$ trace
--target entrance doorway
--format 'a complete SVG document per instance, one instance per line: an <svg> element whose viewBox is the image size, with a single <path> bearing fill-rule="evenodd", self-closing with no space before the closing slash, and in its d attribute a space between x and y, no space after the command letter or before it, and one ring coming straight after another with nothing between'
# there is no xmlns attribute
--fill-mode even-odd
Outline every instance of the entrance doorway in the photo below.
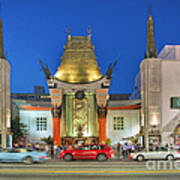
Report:
<svg viewBox="0 0 180 180"><path fill-rule="evenodd" d="M173 132L174 138L174 144L179 145L180 145L180 123L174 130L174 134Z"/></svg>

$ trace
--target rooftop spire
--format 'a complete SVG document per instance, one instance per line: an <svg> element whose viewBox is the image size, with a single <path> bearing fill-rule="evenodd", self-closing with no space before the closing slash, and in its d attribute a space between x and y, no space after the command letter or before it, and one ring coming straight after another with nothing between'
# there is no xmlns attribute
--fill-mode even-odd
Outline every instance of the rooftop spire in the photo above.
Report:
<svg viewBox="0 0 180 180"><path fill-rule="evenodd" d="M147 49L146 53L145 58L157 58L157 50L155 48L155 44L154 31L153 20L151 12L151 7L149 7L149 15L147 25Z"/></svg>
<svg viewBox="0 0 180 180"><path fill-rule="evenodd" d="M152 16L152 11L151 13L152 9L152 6L149 6L149 16Z"/></svg>
<svg viewBox="0 0 180 180"><path fill-rule="evenodd" d="M2 23L2 19L0 16L0 58L4 58L3 44L3 36ZM0 6L0 14L2 12L1 9L1 3Z"/></svg>

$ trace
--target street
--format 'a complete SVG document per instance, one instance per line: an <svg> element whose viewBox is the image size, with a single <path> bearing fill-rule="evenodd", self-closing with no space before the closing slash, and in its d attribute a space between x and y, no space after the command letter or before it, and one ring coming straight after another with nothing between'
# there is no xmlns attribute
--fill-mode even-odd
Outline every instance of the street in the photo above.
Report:
<svg viewBox="0 0 180 180"><path fill-rule="evenodd" d="M74 179L72 180L81 179L97 179L101 180L112 179L134 180L141 179L146 179L150 180L157 179L180 180L180 170L175 169L171 169L163 170L165 169L153 170L148 170L146 166L146 162L127 161L123 161L113 160L105 162L87 161L81 161L65 162L61 160L51 160L45 163L41 164L26 165L19 163L0 163L0 179L10 180L13 179L21 179L19 180L26 179L56 179L67 180Z"/></svg>

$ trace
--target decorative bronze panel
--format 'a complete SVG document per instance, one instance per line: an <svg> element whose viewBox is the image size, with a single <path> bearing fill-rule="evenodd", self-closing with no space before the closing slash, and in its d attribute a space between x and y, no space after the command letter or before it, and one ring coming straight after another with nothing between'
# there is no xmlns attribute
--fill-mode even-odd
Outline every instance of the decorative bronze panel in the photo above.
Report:
<svg viewBox="0 0 180 180"><path fill-rule="evenodd" d="M87 133L88 135L88 128L89 130L88 125L89 127L88 120L88 100L89 99L85 98L81 100L74 98L73 99L73 103L72 107L73 105L72 112L72 132L74 136L83 137L81 136L86 136Z"/></svg>

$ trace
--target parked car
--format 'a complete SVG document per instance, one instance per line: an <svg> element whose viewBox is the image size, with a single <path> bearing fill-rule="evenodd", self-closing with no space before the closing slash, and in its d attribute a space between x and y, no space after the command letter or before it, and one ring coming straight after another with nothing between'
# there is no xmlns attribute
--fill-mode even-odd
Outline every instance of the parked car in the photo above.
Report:
<svg viewBox="0 0 180 180"><path fill-rule="evenodd" d="M163 147L159 147L154 150L149 151L145 150L138 152L132 153L129 155L129 159L131 159L139 161L147 160L152 159L159 159L170 160L179 159L180 157L180 152L176 150L170 149Z"/></svg>
<svg viewBox="0 0 180 180"><path fill-rule="evenodd" d="M22 162L26 164L32 164L34 162L43 162L49 159L47 153L45 152L32 151L30 152L27 150L22 148L20 149L13 148L15 149L9 149L1 150L0 155L0 162Z"/></svg>
<svg viewBox="0 0 180 180"><path fill-rule="evenodd" d="M62 158L66 161L70 161L80 159L91 159L100 161L104 161L109 159L113 157L114 155L114 150L113 150L109 147L107 145L101 144L91 144L89 145L83 145L78 147L78 148L71 150L65 150L60 153L60 158Z"/></svg>

